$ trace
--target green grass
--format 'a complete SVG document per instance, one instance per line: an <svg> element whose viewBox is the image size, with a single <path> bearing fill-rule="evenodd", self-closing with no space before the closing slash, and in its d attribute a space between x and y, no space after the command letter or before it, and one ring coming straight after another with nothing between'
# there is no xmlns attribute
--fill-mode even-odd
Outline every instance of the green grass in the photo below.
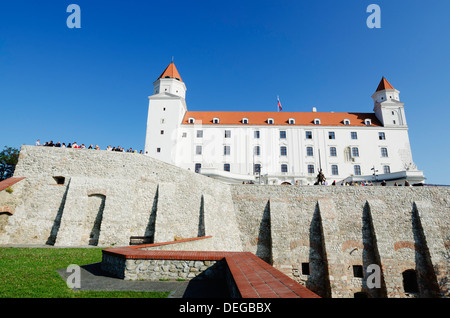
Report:
<svg viewBox="0 0 450 318"><path fill-rule="evenodd" d="M85 265L100 262L102 257L101 248L9 248L0 248L0 298L167 298L169 292L143 292L121 291L74 291L68 287L65 281L56 271L58 269L66 268L71 264Z"/></svg>

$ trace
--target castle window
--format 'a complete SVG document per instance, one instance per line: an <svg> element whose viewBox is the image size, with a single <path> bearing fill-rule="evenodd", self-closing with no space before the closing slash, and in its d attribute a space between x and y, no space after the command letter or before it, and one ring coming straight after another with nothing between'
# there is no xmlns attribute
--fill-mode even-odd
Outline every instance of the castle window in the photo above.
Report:
<svg viewBox="0 0 450 318"><path fill-rule="evenodd" d="M336 157L337 155L336 147L330 147L330 156Z"/></svg>
<svg viewBox="0 0 450 318"><path fill-rule="evenodd" d="M188 121L188 123L193 124L195 123L195 118L189 118Z"/></svg>
<svg viewBox="0 0 450 318"><path fill-rule="evenodd" d="M288 120L289 125L290 124L291 125L295 124L295 119L291 118Z"/></svg>
<svg viewBox="0 0 450 318"><path fill-rule="evenodd" d="M313 156L313 147L307 147L307 156Z"/></svg>
<svg viewBox="0 0 450 318"><path fill-rule="evenodd" d="M340 174L338 172L338 167L337 165L333 165L331 166L332 174L332 175L336 175Z"/></svg>
<svg viewBox="0 0 450 318"><path fill-rule="evenodd" d="M224 166L224 171L230 172L230 164L229 163L225 163Z"/></svg>
<svg viewBox="0 0 450 318"><path fill-rule="evenodd" d="M267 120L268 124L274 124L274 120L271 118L270 118Z"/></svg>
<svg viewBox="0 0 450 318"><path fill-rule="evenodd" d="M254 174L259 174L261 171L261 165L259 164L254 164Z"/></svg>
<svg viewBox="0 0 450 318"><path fill-rule="evenodd" d="M314 165L311 164L307 166L308 174L314 174Z"/></svg>
<svg viewBox="0 0 450 318"><path fill-rule="evenodd" d="M243 118L242 121L243 124L248 124L248 118Z"/></svg>
<svg viewBox="0 0 450 318"><path fill-rule="evenodd" d="M396 121L394 119L393 122L394 126L396 123Z"/></svg>
<svg viewBox="0 0 450 318"><path fill-rule="evenodd" d="M195 171L196 173L200 173L201 169L201 163L196 163L195 166Z"/></svg>
<svg viewBox="0 0 450 318"><path fill-rule="evenodd" d="M280 139L286 139L286 131L280 131Z"/></svg>
<svg viewBox="0 0 450 318"><path fill-rule="evenodd" d="M65 177L59 176L53 177L54 181L55 180L57 185L64 185L65 181Z"/></svg>
<svg viewBox="0 0 450 318"><path fill-rule="evenodd" d="M302 268L302 274L305 275L310 275L310 268L309 263L303 263L301 264Z"/></svg>
<svg viewBox="0 0 450 318"><path fill-rule="evenodd" d="M164 130L161 130L160 133L162 136L164 134Z"/></svg>
<svg viewBox="0 0 450 318"><path fill-rule="evenodd" d="M197 138L203 138L203 130L197 130L197 136L196 134Z"/></svg>
<svg viewBox="0 0 450 318"><path fill-rule="evenodd" d="M389 174L390 172L390 166L386 165L383 166L383 171L385 174Z"/></svg>
<svg viewBox="0 0 450 318"><path fill-rule="evenodd" d="M387 148L381 148L381 156L384 157L388 157L388 153Z"/></svg>
<svg viewBox="0 0 450 318"><path fill-rule="evenodd" d="M352 147L352 157L359 157L359 151L358 147Z"/></svg>
<svg viewBox="0 0 450 318"><path fill-rule="evenodd" d="M312 139L312 132L310 131L306 131L305 133L306 139Z"/></svg>
<svg viewBox="0 0 450 318"><path fill-rule="evenodd" d="M187 133L185 132L182 133L182 138L186 138L187 137Z"/></svg>
<svg viewBox="0 0 450 318"><path fill-rule="evenodd" d="M330 133L329 131L329 139L335 139L335 132L331 131Z"/></svg>
<svg viewBox="0 0 450 318"><path fill-rule="evenodd" d="M371 120L369 119L365 119L365 125L370 126L371 124Z"/></svg>
<svg viewBox="0 0 450 318"><path fill-rule="evenodd" d="M404 291L407 293L415 293L419 292L416 271L411 269L412 270L407 270L402 273L403 279L403 283Z"/></svg>
<svg viewBox="0 0 450 318"><path fill-rule="evenodd" d="M260 146L258 145L254 147L254 155L255 155L259 156L260 154Z"/></svg>
<svg viewBox="0 0 450 318"><path fill-rule="evenodd" d="M314 124L316 125L320 125L321 121L320 123L320 119L314 119Z"/></svg>
<svg viewBox="0 0 450 318"><path fill-rule="evenodd" d="M260 137L260 131L254 131L254 137L255 139L259 139Z"/></svg>
<svg viewBox="0 0 450 318"><path fill-rule="evenodd" d="M360 165L355 165L354 168L354 174L357 175L361 175L361 170Z"/></svg>
<svg viewBox="0 0 450 318"><path fill-rule="evenodd" d="M363 269L362 265L353 265L353 276L357 278L362 278L364 277L363 273Z"/></svg>
<svg viewBox="0 0 450 318"><path fill-rule="evenodd" d="M213 118L213 123L215 124L219 124L219 118Z"/></svg>
<svg viewBox="0 0 450 318"><path fill-rule="evenodd" d="M383 132L379 132L379 140L385 140L385 133Z"/></svg>
<svg viewBox="0 0 450 318"><path fill-rule="evenodd" d="M225 138L231 138L231 130L225 130Z"/></svg>
<svg viewBox="0 0 450 318"><path fill-rule="evenodd" d="M198 145L196 147L196 155L201 155L202 153L202 146Z"/></svg>
<svg viewBox="0 0 450 318"><path fill-rule="evenodd" d="M281 172L283 173L287 173L288 172L287 169L288 169L286 164L282 164L281 167Z"/></svg>
<svg viewBox="0 0 450 318"><path fill-rule="evenodd" d="M224 155L230 155L230 146L226 146L228 145L224 146Z"/></svg>
<svg viewBox="0 0 450 318"><path fill-rule="evenodd" d="M345 124L343 125L350 125L350 120L348 119L344 119L343 123Z"/></svg>
<svg viewBox="0 0 450 318"><path fill-rule="evenodd" d="M283 156L287 156L287 147L283 146L281 147L280 148L280 155Z"/></svg>
<svg viewBox="0 0 450 318"><path fill-rule="evenodd" d="M357 132L351 132L351 139L358 139L357 136Z"/></svg>
<svg viewBox="0 0 450 318"><path fill-rule="evenodd" d="M157 150L157 153L159 153L161 152L161 148L157 148L156 152Z"/></svg>

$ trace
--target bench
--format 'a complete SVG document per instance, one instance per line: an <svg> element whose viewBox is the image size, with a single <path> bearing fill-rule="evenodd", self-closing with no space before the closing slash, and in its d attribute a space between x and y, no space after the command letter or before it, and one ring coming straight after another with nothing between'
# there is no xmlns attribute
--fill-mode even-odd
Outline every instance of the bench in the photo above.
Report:
<svg viewBox="0 0 450 318"><path fill-rule="evenodd" d="M129 245L136 245L149 244L153 243L153 236L131 236L130 239Z"/></svg>

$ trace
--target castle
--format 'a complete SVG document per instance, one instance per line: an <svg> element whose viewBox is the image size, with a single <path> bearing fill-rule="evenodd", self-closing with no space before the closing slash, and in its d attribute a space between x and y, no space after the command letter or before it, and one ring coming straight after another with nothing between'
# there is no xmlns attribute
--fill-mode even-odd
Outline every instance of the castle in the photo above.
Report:
<svg viewBox="0 0 450 318"><path fill-rule="evenodd" d="M177 237L188 238L205 237L199 245L193 244L191 250L214 251L243 251L252 253L322 297L353 297L362 293L369 297L449 297L449 209L450 189L446 187L363 187L288 185L229 184L164 162L144 155L97 150L23 146L13 179L0 182L0 244L13 244L64 246L128 246L132 236L140 236L153 243L173 241ZM367 283L367 268L375 263L381 270L381 284L379 288L370 288Z"/></svg>
<svg viewBox="0 0 450 318"><path fill-rule="evenodd" d="M319 166L329 180L362 180L371 176L370 169L383 167L385 173L378 177L391 181L407 179L414 183L423 183L423 172L415 170L412 160L403 105L396 90L383 78L374 96L374 113L294 113L188 112L185 101L186 87L172 62L154 84L154 95L150 97L145 155L97 150L22 146L13 178L0 182L0 245L99 246L128 246L135 236L147 243L166 243L181 238L192 239L188 248L193 251L250 252L322 297L449 297L450 257L449 217L450 187L312 186ZM367 271L372 267L380 269L380 285L375 287L369 285ZM261 184L241 184L246 181L255 181L255 171Z"/></svg>
<svg viewBox="0 0 450 318"><path fill-rule="evenodd" d="M321 169L328 182L368 182L377 183L385 180L388 184L401 183L408 180L410 184L422 184L425 179L423 172L418 170L413 161L409 139L404 104L400 101L399 92L383 77L372 97L374 104L373 113L329 112L319 112L314 107L312 112L282 112L212 111L188 111L186 101L186 87L173 61L157 79L153 84L153 94L149 99L145 153L153 158L230 183L255 182L267 184L313 184Z"/></svg>

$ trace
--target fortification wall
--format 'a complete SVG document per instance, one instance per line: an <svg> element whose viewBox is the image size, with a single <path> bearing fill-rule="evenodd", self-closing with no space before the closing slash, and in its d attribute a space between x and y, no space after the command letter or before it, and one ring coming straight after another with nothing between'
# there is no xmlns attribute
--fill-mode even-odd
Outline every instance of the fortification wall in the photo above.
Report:
<svg viewBox="0 0 450 318"><path fill-rule="evenodd" d="M362 291L374 297L416 297L414 293L404 293L402 272L411 268L421 277L419 281L421 296L435 296L442 292L448 295L450 224L449 205L450 189L433 187L354 187L332 186L270 186L232 185L232 194L238 221L239 230L244 250L252 252L319 294L334 297L353 297L354 293ZM354 277L353 266L362 266L364 272L370 264L377 264L383 271L381 288L370 289L367 285L367 272L362 278Z"/></svg>
<svg viewBox="0 0 450 318"><path fill-rule="evenodd" d="M72 246L95 245L101 246L128 245L131 236L147 236L155 243L173 241L175 237L183 237L187 238L212 235L208 248L212 250L241 250L236 221L232 204L230 188L207 177L138 154L78 149L68 149L28 146L22 146L15 176L25 177L19 188L9 195L8 199L14 198L15 205L13 214L4 226L0 239L0 244L47 244L63 246ZM228 220L221 225L215 220Z"/></svg>
<svg viewBox="0 0 450 318"><path fill-rule="evenodd" d="M88 150L23 146L14 176L26 178L12 186L13 193L0 192L0 206L8 205L9 213L0 215L0 244L46 244L62 246L118 246L128 245L131 236L145 236L155 243L172 241L176 238L212 236L189 249L225 251L250 251L323 297L353 297L354 293L363 292L372 297L432 297L449 295L449 215L450 187L377 187L230 185L138 154ZM367 269L373 263L381 268L379 288L369 288ZM419 284L417 291L408 291L402 279L406 270L413 270Z"/></svg>

